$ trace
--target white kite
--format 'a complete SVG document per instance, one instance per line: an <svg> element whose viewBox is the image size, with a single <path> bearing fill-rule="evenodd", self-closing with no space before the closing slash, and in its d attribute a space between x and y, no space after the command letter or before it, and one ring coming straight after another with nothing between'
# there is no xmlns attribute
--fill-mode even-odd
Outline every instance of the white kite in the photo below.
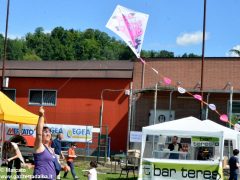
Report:
<svg viewBox="0 0 240 180"><path fill-rule="evenodd" d="M119 5L117 5L117 6L108 22L105 26L114 32L124 40L138 58L140 58L140 55L144 37L145 31L146 28L149 15L129 9Z"/></svg>

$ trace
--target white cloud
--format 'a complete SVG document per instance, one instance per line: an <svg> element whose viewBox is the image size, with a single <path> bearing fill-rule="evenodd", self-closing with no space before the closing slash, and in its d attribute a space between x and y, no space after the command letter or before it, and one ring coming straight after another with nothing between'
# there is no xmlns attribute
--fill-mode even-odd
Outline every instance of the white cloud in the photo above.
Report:
<svg viewBox="0 0 240 180"><path fill-rule="evenodd" d="M231 51L230 51L226 53L226 56L229 57L239 57L239 55ZM231 49L239 50L240 52L240 45L237 45L232 48Z"/></svg>
<svg viewBox="0 0 240 180"><path fill-rule="evenodd" d="M197 31L197 32L190 33L186 33L182 34L181 35L177 37L176 42L178 45L183 46L198 44L202 42L202 33L201 31ZM205 40L207 40L209 36L207 32L205 35Z"/></svg>

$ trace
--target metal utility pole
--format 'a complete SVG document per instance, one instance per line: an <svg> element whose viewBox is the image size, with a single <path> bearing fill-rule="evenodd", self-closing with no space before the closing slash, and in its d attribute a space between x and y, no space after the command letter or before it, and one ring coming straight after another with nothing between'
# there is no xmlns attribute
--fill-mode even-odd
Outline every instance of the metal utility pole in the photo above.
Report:
<svg viewBox="0 0 240 180"><path fill-rule="evenodd" d="M233 86L231 86L230 89L230 94L229 109L228 116L230 124L229 122L229 127L231 130L231 126L232 122L231 124L232 113L232 109L233 95ZM231 143L229 139L228 144L228 156L230 159L231 155Z"/></svg>
<svg viewBox="0 0 240 180"><path fill-rule="evenodd" d="M8 28L8 24L9 12L10 0L8 0L7 3L7 9L6 22L5 33L4 48L3 62L2 67L2 80L1 87L0 91L2 91L4 86L5 76L5 62L7 58L7 42ZM1 139L0 150L1 148L0 153L0 158L2 158L2 152L3 148L2 150L4 138L5 123L3 122L2 121L1 128ZM0 59L2 56L0 55L1 56Z"/></svg>
<svg viewBox="0 0 240 180"><path fill-rule="evenodd" d="M203 100L203 88L204 72L204 59L205 55L204 57L205 53L205 37L206 21L206 6L207 0L204 0L204 9L203 24L203 30L202 45L202 54L201 69L201 80L200 89L202 98ZM201 100L200 113L200 119L203 120L204 118L203 111L204 107L203 107L204 105L202 101Z"/></svg>
<svg viewBox="0 0 240 180"><path fill-rule="evenodd" d="M98 148L97 161L99 164L99 160L101 149L101 143L102 129L102 125L103 115L104 105L103 96L104 90L102 90L101 95L101 101L100 114L99 125L100 131L98 137Z"/></svg>
<svg viewBox="0 0 240 180"><path fill-rule="evenodd" d="M130 136L131 126L130 128L131 124L132 110L132 99L133 89L133 85L132 81L130 85L129 100L129 105L128 120L128 126L127 139L127 143L126 154L128 155L129 146L130 140Z"/></svg>
<svg viewBox="0 0 240 180"><path fill-rule="evenodd" d="M4 87L5 75L5 63L7 59L7 44L8 28L8 24L9 14L10 0L7 0L7 11L6 20L5 33L4 48L4 52L2 66L2 78L1 91L2 91Z"/></svg>

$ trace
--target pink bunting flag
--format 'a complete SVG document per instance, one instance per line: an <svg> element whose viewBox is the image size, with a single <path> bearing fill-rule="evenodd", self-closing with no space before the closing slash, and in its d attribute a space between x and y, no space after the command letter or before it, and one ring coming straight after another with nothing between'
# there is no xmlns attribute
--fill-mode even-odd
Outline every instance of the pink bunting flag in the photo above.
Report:
<svg viewBox="0 0 240 180"><path fill-rule="evenodd" d="M216 106L213 104L208 104L208 106L211 110L215 111L216 110Z"/></svg>
<svg viewBox="0 0 240 180"><path fill-rule="evenodd" d="M202 96L197 94L194 94L193 96L194 98L200 100L198 101L202 101Z"/></svg>
<svg viewBox="0 0 240 180"><path fill-rule="evenodd" d="M171 83L171 79L170 79L166 77L163 78L165 84L168 85L172 84Z"/></svg>
<svg viewBox="0 0 240 180"><path fill-rule="evenodd" d="M224 122L228 122L229 120L228 121L228 116L226 114L222 114L220 117L220 120Z"/></svg>

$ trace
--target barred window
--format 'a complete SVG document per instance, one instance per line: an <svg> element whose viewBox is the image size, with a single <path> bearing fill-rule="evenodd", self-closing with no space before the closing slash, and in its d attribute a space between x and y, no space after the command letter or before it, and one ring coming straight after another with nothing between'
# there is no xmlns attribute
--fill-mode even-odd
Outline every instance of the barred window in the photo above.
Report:
<svg viewBox="0 0 240 180"><path fill-rule="evenodd" d="M29 105L46 106L56 106L56 96L57 98L56 94L57 94L56 90L30 90L29 95Z"/></svg>

